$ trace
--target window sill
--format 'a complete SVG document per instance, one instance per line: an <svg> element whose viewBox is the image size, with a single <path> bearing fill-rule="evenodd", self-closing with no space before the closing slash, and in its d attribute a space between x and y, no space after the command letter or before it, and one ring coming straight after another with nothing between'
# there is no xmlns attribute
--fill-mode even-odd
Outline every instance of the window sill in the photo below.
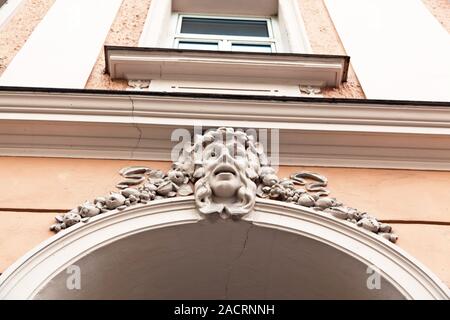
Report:
<svg viewBox="0 0 450 320"><path fill-rule="evenodd" d="M275 53L250 53L195 50L186 50L159 48L125 47L117 46L105 46L106 73L113 79L142 80L167 80L212 81L262 83L292 85L308 85L320 87L339 87L341 83L346 81L350 56L330 55Z"/></svg>

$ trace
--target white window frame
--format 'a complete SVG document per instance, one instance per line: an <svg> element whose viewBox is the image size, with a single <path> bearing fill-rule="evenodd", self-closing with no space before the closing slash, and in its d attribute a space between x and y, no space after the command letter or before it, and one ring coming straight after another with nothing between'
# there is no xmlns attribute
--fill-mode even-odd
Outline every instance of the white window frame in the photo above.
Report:
<svg viewBox="0 0 450 320"><path fill-rule="evenodd" d="M299 7L298 0L246 0L242 2L234 1L210 1L211 6L204 6L203 0L152 0L143 30L139 42L139 47L173 48L174 31L176 30L177 17L177 13L195 13L201 15L248 16L271 17L275 37L277 40L277 52L292 53L313 53L307 36L306 31ZM270 1L271 6L267 6Z"/></svg>
<svg viewBox="0 0 450 320"><path fill-rule="evenodd" d="M150 81L148 90L169 92L173 91L206 92L222 93L227 92L251 94L290 95L301 95L299 85L306 85L302 81L290 83L266 78L264 69L274 65L273 59L283 59L274 53L312 53L297 0L255 0L235 1L209 0L207 7L204 0L152 0L143 30L139 42L139 47L158 48L178 48L180 40L209 43L214 42L220 46L207 49L207 45L191 52L180 50L168 54L178 57L185 55L180 61L173 57L161 58L168 61L154 61L159 67L159 75ZM180 33L181 21L183 16L212 18L269 20L268 29L270 37L266 40L258 37L211 35L188 35ZM250 44L271 44L271 52L262 50L251 51L246 48L236 48L232 55L225 55L220 59L216 52L232 52L228 39L233 39L234 43ZM322 86L325 82L308 80L308 85ZM168 69L182 73L172 79ZM233 76L226 71L232 65L227 65L228 60L233 63ZM189 69L192 64L191 58L195 60L199 69ZM246 81L234 74L247 74ZM138 79L135 73L126 79ZM177 66L168 67L169 61L174 62ZM250 54L259 52L267 54L259 56ZM141 80L145 80L149 77L144 76ZM239 58L241 62L234 64ZM219 40L223 39L221 47ZM298 79L298 74L293 77ZM191 46L183 46L187 49Z"/></svg>
<svg viewBox="0 0 450 320"><path fill-rule="evenodd" d="M276 23L274 23L275 18L269 17L241 16L229 15L224 16L210 15L204 15L180 13L175 13L175 17L176 25L171 27L174 29L173 36L173 47L178 48L180 41L212 43L218 43L218 51L232 51L232 45L235 44L258 45L270 45L272 53L279 51L278 49L279 45L275 33ZM193 34L181 33L181 30L183 18L227 19L250 21L266 21L269 37L264 37L241 36L223 35L201 34Z"/></svg>

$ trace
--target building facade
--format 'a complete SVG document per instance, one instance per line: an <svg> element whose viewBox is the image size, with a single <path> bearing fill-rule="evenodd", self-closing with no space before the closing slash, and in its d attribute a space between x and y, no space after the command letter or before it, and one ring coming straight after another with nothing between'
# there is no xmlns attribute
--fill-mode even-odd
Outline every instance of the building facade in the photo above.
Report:
<svg viewBox="0 0 450 320"><path fill-rule="evenodd" d="M450 4L445 0L249 0L243 1L187 0L0 0L0 169L4 182L0 187L0 297L27 299L180 298L219 299L264 298L279 299L449 299L450 278L450 197Z"/></svg>

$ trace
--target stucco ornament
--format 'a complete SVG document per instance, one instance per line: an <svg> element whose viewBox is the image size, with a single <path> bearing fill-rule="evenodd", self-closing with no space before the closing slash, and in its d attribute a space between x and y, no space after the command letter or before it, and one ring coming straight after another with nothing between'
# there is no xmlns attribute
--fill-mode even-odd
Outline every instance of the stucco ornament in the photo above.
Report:
<svg viewBox="0 0 450 320"><path fill-rule="evenodd" d="M133 90L143 90L149 87L150 83L150 81L144 80L129 80L128 83L128 89Z"/></svg>
<svg viewBox="0 0 450 320"><path fill-rule="evenodd" d="M321 90L321 88L320 87L308 86L300 86L299 88L301 93L306 96L315 97L322 97Z"/></svg>
<svg viewBox="0 0 450 320"><path fill-rule="evenodd" d="M197 172L198 179L195 183L195 200L199 211L205 214L215 213L219 213L222 217L243 215L251 211L255 203L256 195L256 185L252 178L256 179L258 175L254 167L259 167L259 162L254 151L254 142L251 137L240 131L235 131L230 128L222 128L208 133L198 138L193 151L196 156L195 164L200 172ZM257 163L250 163L251 160Z"/></svg>
<svg viewBox="0 0 450 320"><path fill-rule="evenodd" d="M216 213L225 219L231 217L236 219L252 211L257 197L289 203L327 214L378 235L392 242L396 242L397 238L388 224L379 221L370 214L345 205L330 195L327 178L319 174L310 172L300 172L292 174L289 178L279 178L270 164L261 144L255 140L254 136L232 128L219 128L194 137L194 141L186 144L180 149L179 156L167 173L142 166L133 166L124 168L119 172L123 179L116 187L119 191L113 191L109 195L88 201L65 214L56 216L56 222L50 229L57 232L78 223L88 222L91 217L107 212L125 210L131 206L148 203L154 200L194 195L197 208L203 214L207 215Z"/></svg>

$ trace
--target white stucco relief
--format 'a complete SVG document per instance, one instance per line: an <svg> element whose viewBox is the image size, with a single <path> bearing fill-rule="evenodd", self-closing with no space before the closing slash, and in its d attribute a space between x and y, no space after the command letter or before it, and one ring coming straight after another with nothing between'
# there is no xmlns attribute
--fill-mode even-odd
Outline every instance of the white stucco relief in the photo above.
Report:
<svg viewBox="0 0 450 320"><path fill-rule="evenodd" d="M98 197L92 201L87 201L63 215L56 216L56 222L50 229L56 232L82 222L88 222L90 217L115 210L121 211L138 204L147 204L153 200L194 195L197 209L205 215L218 213L224 219L230 218L238 219L252 211L257 198L267 199L295 204L332 215L336 218L352 222L356 226L377 234L394 243L397 239L390 225L380 222L370 214L348 206L330 196L330 191L326 189L328 181L323 175L309 172L300 172L292 174L289 178L280 179L270 164L262 145L245 132L231 128L218 128L197 136L192 143L188 143L181 148L178 159L167 173L149 168L136 166L124 168L119 173L125 178L116 186L118 190L104 197Z"/></svg>

